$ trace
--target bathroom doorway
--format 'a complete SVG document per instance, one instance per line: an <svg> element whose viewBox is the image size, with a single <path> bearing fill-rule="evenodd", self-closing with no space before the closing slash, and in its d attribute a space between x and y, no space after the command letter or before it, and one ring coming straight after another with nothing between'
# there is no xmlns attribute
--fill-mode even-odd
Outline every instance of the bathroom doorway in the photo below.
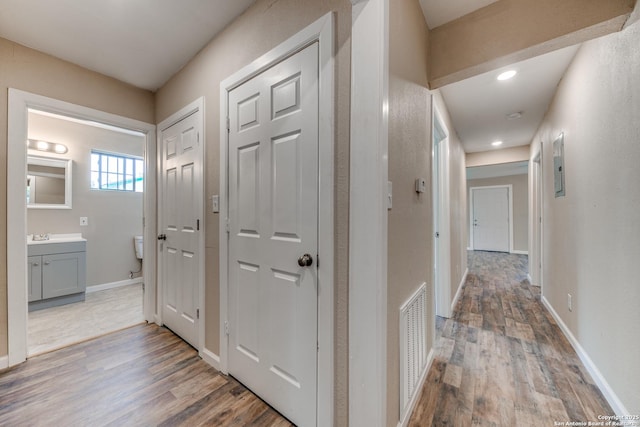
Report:
<svg viewBox="0 0 640 427"><path fill-rule="evenodd" d="M28 329L27 344L30 357L144 322L143 308L142 239L143 229L144 164L145 135L140 132L72 118L35 109L28 109L27 181L27 231ZM42 163L65 165L60 170Z"/></svg>
<svg viewBox="0 0 640 427"><path fill-rule="evenodd" d="M143 247L155 233L155 161L144 161L155 158L155 126L118 116L40 96L10 89L9 112L8 222L13 226L8 230L9 254L8 270L9 366L14 365L32 356L149 320L155 320L155 266L154 245L146 252ZM52 207L54 196L40 197L46 186L36 178L42 175L72 181L70 194L58 195L56 201L65 200L64 206ZM50 169L28 169L32 158L67 161L70 170L64 174ZM25 194L26 176L36 180L34 188L29 190L29 202L45 206L28 206ZM134 314L118 322L126 303L132 303ZM46 342L31 346L32 332L39 333ZM144 242L136 254L135 240ZM29 290L29 299L23 289L26 283ZM47 312L55 313L47 319Z"/></svg>

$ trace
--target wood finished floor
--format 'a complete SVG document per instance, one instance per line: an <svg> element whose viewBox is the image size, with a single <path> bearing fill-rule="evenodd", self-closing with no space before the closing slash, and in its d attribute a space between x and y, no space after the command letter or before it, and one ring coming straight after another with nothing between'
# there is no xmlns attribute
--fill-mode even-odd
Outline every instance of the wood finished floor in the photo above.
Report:
<svg viewBox="0 0 640 427"><path fill-rule="evenodd" d="M527 279L527 256L485 252L470 252L468 277L451 319L439 319L436 353L409 425L413 427L438 426L554 426L554 422L579 421L598 421L598 415L615 415L552 317L540 301L540 289L530 285Z"/></svg>
<svg viewBox="0 0 640 427"><path fill-rule="evenodd" d="M97 337L144 322L143 305L143 293L142 284L138 283L111 289L87 293L85 301L29 312L28 323L28 355L32 356L54 350Z"/></svg>
<svg viewBox="0 0 640 427"><path fill-rule="evenodd" d="M195 350L168 330L152 324L144 324L32 358L20 365L0 372L0 426L201 426L291 426L289 422L231 377L224 376L200 359Z"/></svg>

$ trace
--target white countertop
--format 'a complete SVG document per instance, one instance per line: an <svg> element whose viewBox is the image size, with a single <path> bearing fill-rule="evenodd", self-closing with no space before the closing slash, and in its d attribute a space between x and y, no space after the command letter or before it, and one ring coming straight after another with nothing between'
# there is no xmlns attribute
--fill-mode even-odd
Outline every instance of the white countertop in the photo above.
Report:
<svg viewBox="0 0 640 427"><path fill-rule="evenodd" d="M54 243L58 243L81 242L87 240L83 238L81 233L69 233L67 234L49 234L49 240L33 240L33 235L27 235L27 244L30 245L47 244Z"/></svg>

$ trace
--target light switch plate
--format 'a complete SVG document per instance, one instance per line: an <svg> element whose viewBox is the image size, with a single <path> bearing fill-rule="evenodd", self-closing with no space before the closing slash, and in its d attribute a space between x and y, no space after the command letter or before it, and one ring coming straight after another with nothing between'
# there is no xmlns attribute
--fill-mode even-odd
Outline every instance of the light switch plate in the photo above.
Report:
<svg viewBox="0 0 640 427"><path fill-rule="evenodd" d="M218 213L219 211L219 196L217 195L213 195L211 196L211 200L212 212L214 213Z"/></svg>
<svg viewBox="0 0 640 427"><path fill-rule="evenodd" d="M88 217L80 217L80 226L88 226Z"/></svg>

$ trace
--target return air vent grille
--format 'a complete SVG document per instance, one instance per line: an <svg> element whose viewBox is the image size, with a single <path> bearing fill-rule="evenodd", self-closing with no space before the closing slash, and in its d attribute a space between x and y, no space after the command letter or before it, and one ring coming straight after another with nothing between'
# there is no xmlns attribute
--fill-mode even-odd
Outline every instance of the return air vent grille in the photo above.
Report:
<svg viewBox="0 0 640 427"><path fill-rule="evenodd" d="M401 307L400 318L400 351L401 377L400 386L401 406L403 414L414 394L418 391L416 389L426 364L427 359L426 344L427 321L426 312L427 303L426 296L426 283L424 283L408 301Z"/></svg>

